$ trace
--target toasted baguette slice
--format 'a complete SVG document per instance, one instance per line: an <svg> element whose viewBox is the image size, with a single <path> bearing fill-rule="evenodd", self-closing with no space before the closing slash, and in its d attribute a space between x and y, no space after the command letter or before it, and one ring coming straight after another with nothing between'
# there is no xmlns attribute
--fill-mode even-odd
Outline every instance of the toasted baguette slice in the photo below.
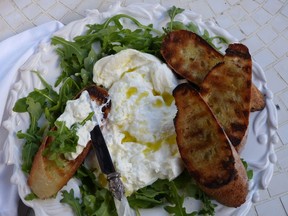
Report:
<svg viewBox="0 0 288 216"><path fill-rule="evenodd" d="M161 53L166 62L177 74L198 86L200 86L204 80L207 74L211 71L213 67L220 63L224 61L224 56L216 50L198 35L192 32L184 30L179 30L171 32L164 38L161 49ZM265 100L263 94L253 84L253 88L251 100L251 111L257 111L262 110L265 106Z"/></svg>
<svg viewBox="0 0 288 216"><path fill-rule="evenodd" d="M226 51L226 54L224 58L224 62L220 63L211 70L202 83L200 93L213 112L216 117L224 129L231 142L238 152L245 143L249 120L250 108L251 90L252 64L251 57L247 47L241 44L231 44Z"/></svg>
<svg viewBox="0 0 288 216"><path fill-rule="evenodd" d="M175 126L177 143L181 156L186 167L189 172L203 191L220 203L230 207L237 207L245 202L248 190L248 181L246 172L239 156L230 142L225 133L207 104L196 90L189 84L185 83L178 86L174 89L173 94L178 111L174 121Z"/></svg>
<svg viewBox="0 0 288 216"><path fill-rule="evenodd" d="M58 167L55 162L48 159L42 155L47 145L52 141L51 137L46 137L43 141L34 159L32 168L28 179L28 183L33 193L37 195L38 198L43 199L49 198L55 195L72 177L78 168L82 163L89 151L91 147L91 143L89 142L80 155L74 160L69 161L62 158L63 162L63 167Z"/></svg>
<svg viewBox="0 0 288 216"><path fill-rule="evenodd" d="M66 160L64 157L60 159L64 162L64 166L58 167L54 161L49 160L43 156L43 152L45 149L53 139L52 137L45 137L39 149L34 158L33 163L28 180L28 184L34 194L36 194L38 198L43 199L48 198L55 195L69 180L75 173L84 160L89 151L91 147L91 141L89 141L87 145L79 156L74 160ZM108 95L107 91L101 88L97 87L93 85L85 89L88 91L91 98L93 100L98 104L103 104L107 102ZM108 114L110 108L110 104L103 107L104 117ZM55 131L55 128L51 129Z"/></svg>
<svg viewBox="0 0 288 216"><path fill-rule="evenodd" d="M223 60L223 56L206 42L206 41L196 34L192 32L184 30L179 30L171 32L164 38L161 49L161 53L167 64L178 74L184 78L195 84L199 86L202 82L207 74L215 65Z"/></svg>

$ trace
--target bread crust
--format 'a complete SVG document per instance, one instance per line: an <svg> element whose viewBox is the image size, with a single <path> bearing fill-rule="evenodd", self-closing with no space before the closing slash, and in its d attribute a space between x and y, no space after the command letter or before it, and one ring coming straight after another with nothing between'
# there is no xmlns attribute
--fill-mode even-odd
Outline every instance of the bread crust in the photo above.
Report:
<svg viewBox="0 0 288 216"><path fill-rule="evenodd" d="M227 184L221 187L217 188L211 188L200 185L199 186L205 193L212 197L220 203L226 206L231 207L238 207L245 203L248 192L248 179L246 171L240 158L238 154L234 148L232 146L231 150L232 148L233 155L235 159L235 169L237 170L237 174L235 175L234 179Z"/></svg>
<svg viewBox="0 0 288 216"><path fill-rule="evenodd" d="M259 111L263 110L266 105L265 98L261 91L254 85L252 85L251 94L251 104L250 111L252 112Z"/></svg>
<svg viewBox="0 0 288 216"><path fill-rule="evenodd" d="M231 207L237 207L245 202L248 191L248 178L244 167L239 155L231 144L224 131L209 107L198 92L189 84L185 83L178 86L174 89L173 94L178 111L174 121L175 126L177 143L181 156L186 167L189 172L193 177L199 186L205 193L224 205Z"/></svg>
<svg viewBox="0 0 288 216"><path fill-rule="evenodd" d="M34 158L31 170L28 179L28 184L33 192L38 198L43 199L49 198L55 195L73 176L86 157L92 145L90 140L79 156L74 160L66 160L63 155L60 160L63 162L63 166L59 167L56 163L43 156L43 152L45 149L53 139L52 137L45 137L39 149ZM93 85L83 89L88 91L90 98L94 101L99 105L106 103L108 100L108 92L104 89ZM104 118L107 116L111 106L110 101L107 106L103 106ZM79 97L82 91L75 97ZM55 127L51 129L55 131Z"/></svg>

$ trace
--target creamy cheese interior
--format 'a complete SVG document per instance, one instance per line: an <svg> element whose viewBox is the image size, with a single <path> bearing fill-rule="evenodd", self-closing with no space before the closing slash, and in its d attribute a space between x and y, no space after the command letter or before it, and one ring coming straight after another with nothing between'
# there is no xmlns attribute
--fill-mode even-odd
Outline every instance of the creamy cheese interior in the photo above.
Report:
<svg viewBox="0 0 288 216"><path fill-rule="evenodd" d="M105 57L100 60L94 65L93 74L93 81L98 85L102 85L109 90L109 94L111 99L111 110L108 116L107 124L103 128L103 133L116 168L121 174L127 195L136 190L152 183L159 178L162 179L172 179L178 176L183 169L182 163L176 142L176 136L173 121L177 111L172 94L173 89L177 86L178 82L176 78L169 68L154 56L131 49L127 49L114 55Z"/></svg>

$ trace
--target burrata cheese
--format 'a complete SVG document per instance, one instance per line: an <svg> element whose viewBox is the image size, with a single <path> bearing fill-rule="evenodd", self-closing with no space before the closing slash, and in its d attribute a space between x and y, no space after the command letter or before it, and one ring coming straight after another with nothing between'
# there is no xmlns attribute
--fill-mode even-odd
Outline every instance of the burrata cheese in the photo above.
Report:
<svg viewBox="0 0 288 216"><path fill-rule="evenodd" d="M108 116L106 123L103 128L103 132L107 145L116 168L121 174L126 191L128 195L141 188L151 184L159 178L172 180L182 172L183 168L182 161L177 147L175 130L173 120L177 111L172 93L173 89L177 86L178 81L170 69L157 58L155 56L130 49L121 51L117 54L105 57L96 62L93 69L93 80L97 85L101 85L108 89L111 101L111 110Z"/></svg>

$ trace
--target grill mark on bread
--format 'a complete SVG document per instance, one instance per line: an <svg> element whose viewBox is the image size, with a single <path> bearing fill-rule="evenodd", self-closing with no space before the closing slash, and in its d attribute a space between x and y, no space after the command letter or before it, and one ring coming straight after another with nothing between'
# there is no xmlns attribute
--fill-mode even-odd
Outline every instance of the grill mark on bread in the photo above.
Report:
<svg viewBox="0 0 288 216"><path fill-rule="evenodd" d="M230 137L229 135L229 138L232 144L235 148L241 144L242 139L239 138L239 137L231 135Z"/></svg>
<svg viewBox="0 0 288 216"><path fill-rule="evenodd" d="M240 132L244 132L244 134L247 128L247 125L239 123L240 122L235 122L237 123L231 123L232 132L233 131L238 132L236 131Z"/></svg>

